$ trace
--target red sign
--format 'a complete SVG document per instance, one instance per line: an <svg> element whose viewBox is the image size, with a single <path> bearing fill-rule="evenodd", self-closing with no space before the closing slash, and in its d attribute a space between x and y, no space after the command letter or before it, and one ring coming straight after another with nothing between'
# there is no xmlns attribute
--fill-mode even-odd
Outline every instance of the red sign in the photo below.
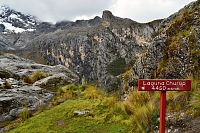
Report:
<svg viewBox="0 0 200 133"><path fill-rule="evenodd" d="M191 89L191 80L179 79L140 79L142 80L138 80L138 90L141 91L190 91Z"/></svg>
<svg viewBox="0 0 200 133"><path fill-rule="evenodd" d="M138 80L138 90L141 91L161 91L160 96L160 122L159 133L165 133L165 125L166 107L166 91L190 91L191 89L191 80L177 79L140 79L142 80Z"/></svg>

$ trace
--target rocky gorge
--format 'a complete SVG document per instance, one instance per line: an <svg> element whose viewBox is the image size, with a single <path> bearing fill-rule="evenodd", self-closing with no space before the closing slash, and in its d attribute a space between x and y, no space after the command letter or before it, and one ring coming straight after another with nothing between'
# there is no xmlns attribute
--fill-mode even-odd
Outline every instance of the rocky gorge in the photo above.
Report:
<svg viewBox="0 0 200 133"><path fill-rule="evenodd" d="M115 16L109 11L104 11L102 17L95 17L94 19L86 20L78 20L75 22L65 21L67 22L59 22L54 25L42 22L37 24L36 31L17 34L1 34L2 42L7 42L7 45L1 43L2 47L5 46L2 50L22 56L37 61L35 62L51 65L61 64L74 71L79 77L79 82L85 81L89 83L93 83L98 84L103 87L107 91L111 91L120 87L119 76L128 70L132 69L132 79L143 78L184 78L191 74L194 69L191 67L194 63L197 68L199 64L199 3L198 1L189 4L178 12L163 20L157 20L147 23L140 23L127 19L123 19ZM189 44L191 39L194 44ZM178 64L181 67L174 67Z"/></svg>

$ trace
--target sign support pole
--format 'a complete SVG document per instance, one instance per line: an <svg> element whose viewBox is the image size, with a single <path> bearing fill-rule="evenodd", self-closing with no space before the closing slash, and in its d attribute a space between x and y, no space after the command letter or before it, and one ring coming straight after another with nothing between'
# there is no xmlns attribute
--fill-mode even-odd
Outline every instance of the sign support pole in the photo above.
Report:
<svg viewBox="0 0 200 133"><path fill-rule="evenodd" d="M165 123L166 109L166 91L161 91L160 94L160 128L159 133L165 133Z"/></svg>

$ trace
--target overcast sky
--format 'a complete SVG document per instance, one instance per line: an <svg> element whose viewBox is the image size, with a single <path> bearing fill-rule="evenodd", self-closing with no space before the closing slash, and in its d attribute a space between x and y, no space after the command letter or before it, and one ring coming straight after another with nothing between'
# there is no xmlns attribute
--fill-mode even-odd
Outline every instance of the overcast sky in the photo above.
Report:
<svg viewBox="0 0 200 133"><path fill-rule="evenodd" d="M96 16L101 16L103 10L109 10L116 16L124 18L130 18L133 20L140 22L148 22L156 19L168 17L168 16L177 11L194 0L0 0L0 5L7 5L16 10L24 13L33 15L39 18L40 20L54 23L58 21L65 20L69 20L86 19L90 19Z"/></svg>

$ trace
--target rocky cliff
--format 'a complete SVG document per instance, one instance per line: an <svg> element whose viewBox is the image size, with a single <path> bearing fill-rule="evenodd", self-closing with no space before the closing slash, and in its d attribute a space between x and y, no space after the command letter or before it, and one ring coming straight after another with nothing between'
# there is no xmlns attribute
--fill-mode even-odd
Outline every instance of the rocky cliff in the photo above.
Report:
<svg viewBox="0 0 200 133"><path fill-rule="evenodd" d="M196 1L191 3L176 13L165 19L160 23L159 31L146 52L142 54L137 61L133 68L136 75L140 78L187 78L188 76L192 76L199 77L200 71L199 67L200 65L200 18L200 1Z"/></svg>
<svg viewBox="0 0 200 133"><path fill-rule="evenodd" d="M97 17L93 19L86 21L77 21L72 24L69 29L58 29L54 31L49 33L43 34L33 39L28 45L27 49L32 49L34 48L33 52L39 51L48 65L62 64L66 66L72 70L77 73L82 81L86 81L90 83L99 83L105 87L108 88L114 89L118 88L119 82L116 77L125 71L129 67L133 64L140 54L143 53L152 42L152 37L154 33L158 31L158 27L160 20L144 24L137 23L129 19L124 19L113 16L111 12L107 11L104 11L102 17L103 18Z"/></svg>

